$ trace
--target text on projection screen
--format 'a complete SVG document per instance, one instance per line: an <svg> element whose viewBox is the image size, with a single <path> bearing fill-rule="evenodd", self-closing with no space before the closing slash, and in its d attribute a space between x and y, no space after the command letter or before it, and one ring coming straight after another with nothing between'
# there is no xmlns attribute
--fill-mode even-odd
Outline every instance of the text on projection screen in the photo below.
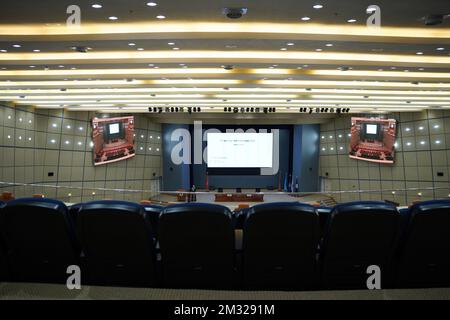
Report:
<svg viewBox="0 0 450 320"><path fill-rule="evenodd" d="M207 155L208 167L215 168L268 168L272 167L273 149L273 133L207 133Z"/></svg>

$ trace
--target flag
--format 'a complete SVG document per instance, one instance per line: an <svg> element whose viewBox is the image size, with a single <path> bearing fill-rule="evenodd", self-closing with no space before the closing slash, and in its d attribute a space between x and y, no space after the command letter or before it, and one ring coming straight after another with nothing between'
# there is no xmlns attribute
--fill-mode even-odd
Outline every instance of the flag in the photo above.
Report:
<svg viewBox="0 0 450 320"><path fill-rule="evenodd" d="M283 191L286 192L288 191L288 184L287 186L288 182L288 177L286 172L284 182L284 186Z"/></svg>

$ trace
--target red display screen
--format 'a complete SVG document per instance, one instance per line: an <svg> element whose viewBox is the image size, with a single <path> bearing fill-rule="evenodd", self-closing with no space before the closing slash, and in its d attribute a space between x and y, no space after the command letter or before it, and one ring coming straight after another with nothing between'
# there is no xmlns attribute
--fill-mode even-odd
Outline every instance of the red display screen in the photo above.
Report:
<svg viewBox="0 0 450 320"><path fill-rule="evenodd" d="M396 130L396 119L364 118L351 117L351 127L350 150L349 155L351 158L368 161L382 163L393 163L394 161Z"/></svg>
<svg viewBox="0 0 450 320"><path fill-rule="evenodd" d="M126 116L128 117L104 118L94 118L92 121L93 128L92 133L92 137L94 145L94 165L100 165L118 161L133 157L135 155L134 134L134 116Z"/></svg>

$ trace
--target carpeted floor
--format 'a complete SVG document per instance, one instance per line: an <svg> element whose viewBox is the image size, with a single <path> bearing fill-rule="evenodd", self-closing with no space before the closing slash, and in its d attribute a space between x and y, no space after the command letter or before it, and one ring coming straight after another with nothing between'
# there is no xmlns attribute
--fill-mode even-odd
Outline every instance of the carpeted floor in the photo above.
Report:
<svg viewBox="0 0 450 320"><path fill-rule="evenodd" d="M450 288L420 289L363 290L291 292L275 291L233 291L170 289L140 288L126 288L91 286L85 286L80 290L68 290L64 285L25 283L0 283L0 300L33 299L45 300L50 299L71 299L94 300L98 299L163 300L335 300L339 299L352 300L433 300L450 300Z"/></svg>

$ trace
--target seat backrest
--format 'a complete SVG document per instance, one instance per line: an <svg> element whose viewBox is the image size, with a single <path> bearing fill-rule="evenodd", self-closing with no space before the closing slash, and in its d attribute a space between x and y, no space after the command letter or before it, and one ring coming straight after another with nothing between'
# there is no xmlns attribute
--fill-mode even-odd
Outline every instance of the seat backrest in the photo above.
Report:
<svg viewBox="0 0 450 320"><path fill-rule="evenodd" d="M144 205L144 209L150 221L152 229L152 234L154 238L157 238L157 232L158 228L159 216L162 211L164 207L159 205L153 204L146 204L148 205Z"/></svg>
<svg viewBox="0 0 450 320"><path fill-rule="evenodd" d="M77 231L84 250L87 276L84 280L89 284L127 286L152 286L155 282L155 251L150 220L142 206L138 204L124 201L103 200L85 203L81 205L77 215Z"/></svg>
<svg viewBox="0 0 450 320"><path fill-rule="evenodd" d="M57 200L38 198L25 198L10 201L2 208L0 215L0 225L6 248L11 279L15 281L46 282L65 282L67 278L67 267L71 265L79 265L79 258L80 250L75 234L74 226L65 204Z"/></svg>
<svg viewBox="0 0 450 320"><path fill-rule="evenodd" d="M2 236L0 231L0 281L0 282L8 280L7 279L7 270L6 251L6 247ZM5 203L1 201L0 202L0 217L1 215L1 211ZM1 219L0 218L0 222L1 224ZM0 226L0 230L1 230L1 225Z"/></svg>
<svg viewBox="0 0 450 320"><path fill-rule="evenodd" d="M404 231L400 245L398 254L397 285L401 287L429 287L450 286L450 275L448 271L450 268L450 229L450 200L435 200L418 203L412 206L409 210Z"/></svg>
<svg viewBox="0 0 450 320"><path fill-rule="evenodd" d="M158 228L158 236L161 250L163 271L163 281L165 286L183 288L227 288L232 287L234 262L234 234L231 211L223 206L211 204L191 203L168 206L161 212Z"/></svg>
<svg viewBox="0 0 450 320"><path fill-rule="evenodd" d="M243 236L243 268L244 274L243 278L245 287L259 289L288 289L311 288L317 284L316 255L319 238L319 218L316 209L312 206L295 202L280 202L255 205L248 211L244 225Z"/></svg>
<svg viewBox="0 0 450 320"><path fill-rule="evenodd" d="M390 285L391 275L391 260L398 237L400 215L396 207L383 202L371 201L364 202L352 202L335 206L326 225L321 251L321 259L323 263L323 269L322 274L325 285L330 288L366 288L367 274L367 268L372 265L376 265L380 267L382 274L382 283L384 287Z"/></svg>
<svg viewBox="0 0 450 320"><path fill-rule="evenodd" d="M323 236L323 233L327 224L327 221L330 219L332 210L333 210L333 207L321 206L317 206L316 209L318 213L319 217L320 227L321 236Z"/></svg>

